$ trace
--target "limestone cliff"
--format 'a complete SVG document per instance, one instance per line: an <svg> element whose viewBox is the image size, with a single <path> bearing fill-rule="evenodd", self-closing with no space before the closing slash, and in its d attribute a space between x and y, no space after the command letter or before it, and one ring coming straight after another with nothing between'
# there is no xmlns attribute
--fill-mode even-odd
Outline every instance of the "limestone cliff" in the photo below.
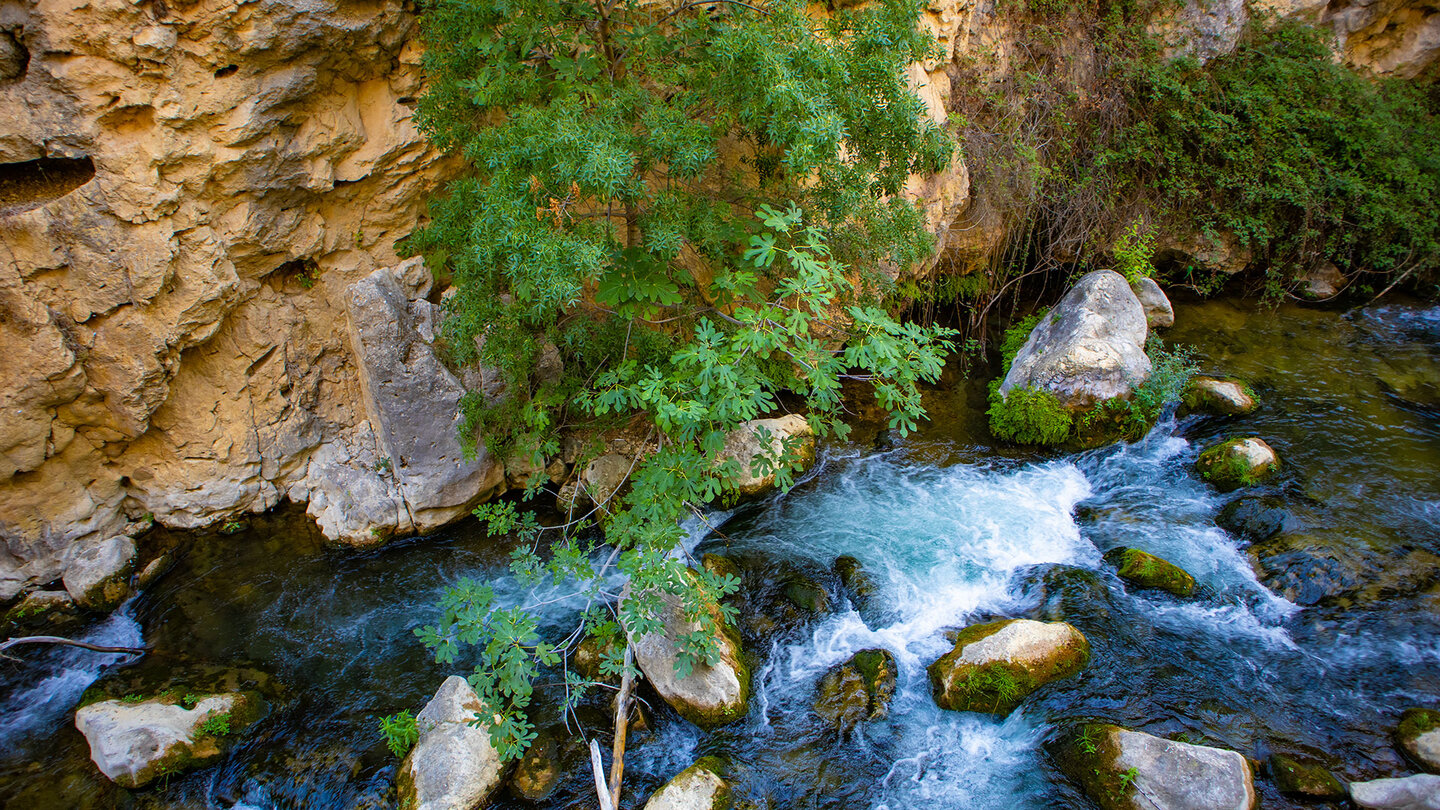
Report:
<svg viewBox="0 0 1440 810"><path fill-rule="evenodd" d="M436 459L454 461L453 420L439 412L458 390L429 348L435 314L424 267L400 265L394 244L421 223L425 199L457 166L428 146L409 118L421 81L413 2L406 0L0 0L0 437L0 600L62 576L70 559L147 516L171 526L192 527L271 507L285 497L305 502L330 537L356 544L441 524L505 485L500 466L482 457L455 478L433 474ZM1437 0L1314 3L1303 0L1193 0L1176 24L1180 39L1222 51L1259 4L1333 27L1344 57L1382 73L1413 76L1432 70L1440 44ZM988 0L934 0L925 17L940 43L938 58L912 68L911 79L939 121L953 105L952 66L962 56L1002 71L1025 36ZM985 253L1000 237L971 198L968 169L959 161L946 176L913 178L907 193L921 202L947 256ZM392 394L410 389L435 392L422 422L394 418ZM361 371L371 365L430 377L412 385ZM395 346L367 343L393 315ZM353 318L357 309L388 314L369 326Z"/></svg>

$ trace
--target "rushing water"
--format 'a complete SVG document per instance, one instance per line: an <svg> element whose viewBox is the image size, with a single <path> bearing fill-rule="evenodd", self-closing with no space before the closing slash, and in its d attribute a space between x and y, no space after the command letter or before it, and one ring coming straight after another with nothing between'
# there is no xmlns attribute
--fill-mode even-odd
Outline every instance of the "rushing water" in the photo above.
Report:
<svg viewBox="0 0 1440 810"><path fill-rule="evenodd" d="M1319 759L1345 780L1407 773L1388 738L1401 709L1440 703L1440 397L1440 309L1391 306L1346 314L1290 307L1272 312L1213 302L1181 306L1171 339L1194 345L1205 370L1245 376L1266 404L1243 419L1169 418L1141 442L1067 456L997 453L983 436L983 387L963 382L929 397L935 424L908 440L830 449L810 477L791 493L723 515L722 534L696 535L690 551L725 553L744 571L741 630L755 666L751 711L731 727L701 733L651 697L650 727L632 736L626 774L627 806L640 806L648 792L703 753L728 757L738 797L756 807L1023 808L1089 806L1050 763L1043 745L1061 723L1084 716L1227 747L1260 759L1275 751ZM292 512L260 517L240 537L179 537L178 564L149 591L88 632L100 641L155 644L156 653L125 667L119 657L54 651L0 672L0 797L8 807L385 807L396 767L375 729L376 716L422 705L446 671L429 660L409 631L433 618L438 592L461 576L501 573L506 552L468 525L364 555L323 550L313 528ZM109 695L159 691L177 673L190 684L223 678L265 690L276 708L221 764L132 795L111 786L92 767L69 711L92 680ZM948 649L947 630L999 616L1065 619L1089 636L1094 658L1084 673L1036 693L1007 719L941 710L931 700L925 667ZM1285 470L1258 492L1286 514L1287 565L1326 584L1279 596L1258 579L1251 558L1266 554L1216 523L1227 503L1256 493L1216 494L1190 468L1207 441L1238 434L1262 436L1281 452ZM810 709L819 677L857 650L890 649L900 669L890 716L842 735L823 725ZM1100 556L1117 545L1143 548L1187 568L1202 586L1191 600L1126 588ZM880 588L882 609L863 615L841 597L830 565L842 553L859 558ZM546 807L591 807L591 787L578 745L561 746L569 777ZM805 576L829 589L835 609L810 617L784 600L784 584ZM606 735L603 706L596 705L560 736ZM1265 807L1293 806L1260 780ZM555 628L575 606L560 604L549 614ZM494 806L530 806L501 792ZM501 598L523 598L511 581Z"/></svg>

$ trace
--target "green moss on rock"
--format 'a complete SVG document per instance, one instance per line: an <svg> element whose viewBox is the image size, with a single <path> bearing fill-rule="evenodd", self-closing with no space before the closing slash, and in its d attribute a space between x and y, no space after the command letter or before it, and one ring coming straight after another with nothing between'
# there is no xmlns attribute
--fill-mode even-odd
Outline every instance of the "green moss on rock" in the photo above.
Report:
<svg viewBox="0 0 1440 810"><path fill-rule="evenodd" d="M1305 762L1283 755L1271 755L1267 763L1269 774L1282 794L1303 799L1336 800L1346 798L1345 786L1321 765Z"/></svg>
<svg viewBox="0 0 1440 810"><path fill-rule="evenodd" d="M1201 477L1214 485L1223 492L1253 485L1279 469L1279 459L1272 449L1261 440L1253 438L1239 438L1222 442L1203 451L1197 459L1196 468Z"/></svg>
<svg viewBox="0 0 1440 810"><path fill-rule="evenodd" d="M928 672L936 704L946 709L1008 715L1030 694L1048 683L1074 675L1089 663L1089 648L1087 640L1078 630L1065 623L1047 623L1010 619L968 627L956 634L954 648L929 667ZM1006 630L1018 622L1027 622L1025 630L1044 632L1046 636L1028 644L1026 654L1016 659L1001 658L977 661L972 654L967 661L966 649ZM1057 632L1050 629L1058 627L1064 630Z"/></svg>
<svg viewBox="0 0 1440 810"><path fill-rule="evenodd" d="M838 729L847 730L863 720L877 720L885 717L895 692L897 669L893 656L884 649L867 649L855 653L851 658L827 672L820 682L814 707L817 714Z"/></svg>
<svg viewBox="0 0 1440 810"><path fill-rule="evenodd" d="M1434 773L1440 773L1440 711L1423 708L1411 708L1404 712L1394 734L1395 745L1404 753L1405 757L1420 769Z"/></svg>
<svg viewBox="0 0 1440 810"><path fill-rule="evenodd" d="M1134 548L1117 548L1106 554L1106 560L1117 566L1117 573L1123 579L1140 587L1164 590L1181 597L1191 597L1195 588L1195 580L1190 574L1179 567L1159 557Z"/></svg>
<svg viewBox="0 0 1440 810"><path fill-rule="evenodd" d="M1087 722L1075 725L1062 732L1058 738L1047 747L1052 758L1063 773L1080 786L1089 797L1104 810L1132 810L1131 796L1134 792L1133 782L1122 775L1116 765L1120 752L1115 742L1115 735L1121 728L1108 724Z"/></svg>

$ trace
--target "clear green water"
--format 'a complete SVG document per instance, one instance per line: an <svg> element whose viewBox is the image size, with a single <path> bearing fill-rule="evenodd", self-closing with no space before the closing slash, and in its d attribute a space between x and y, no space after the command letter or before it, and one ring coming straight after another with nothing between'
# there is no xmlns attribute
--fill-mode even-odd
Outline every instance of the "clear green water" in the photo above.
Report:
<svg viewBox="0 0 1440 810"><path fill-rule="evenodd" d="M689 726L653 698L650 728L633 736L627 766L627 806L639 807L652 789L703 753L730 757L738 796L761 807L990 808L1084 807L1084 799L1051 767L1042 744L1066 720L1094 716L1167 736L1180 733L1261 758L1273 751L1319 758L1347 780L1408 772L1388 740L1400 709L1440 703L1440 420L1429 398L1440 375L1440 309L1408 306L1343 313L1287 307L1274 311L1210 302L1180 305L1169 339L1194 345L1205 370L1244 376L1265 402L1257 414L1232 421L1189 417L1164 423L1142 442L1065 457L990 448L983 427L983 384L960 381L930 396L935 422L916 437L829 448L814 474L792 493L728 514L723 536L697 537L693 550L729 553L745 570L742 634L757 666L752 710L744 720L709 734ZM505 551L468 525L364 555L326 551L302 516L291 512L259 517L239 536L174 535L179 561L152 589L91 633L112 639L140 638L158 648L144 662L97 672L96 660L54 650L1 671L0 798L7 807L386 807L395 765L373 724L377 715L421 706L446 672L429 660L409 631L431 619L439 590L461 576L502 572ZM69 710L91 678L112 695L159 690L177 673L201 680L233 670L274 695L275 710L221 764L133 794L111 787L91 766ZM945 630L998 615L1070 620L1091 639L1095 661L1082 675L1041 691L1005 721L938 710L930 698L923 668L948 648ZM1216 526L1227 501L1195 478L1189 466L1207 441L1240 434L1262 436L1281 452L1285 469L1261 491L1288 512L1297 546L1338 566L1344 580L1318 601L1288 602L1259 583L1245 542ZM842 737L822 726L809 709L818 678L856 650L880 645L895 653L901 678L890 717ZM1126 589L1099 557L1116 544L1140 547L1187 567L1203 587L1193 601ZM859 557L880 585L882 609L867 622L843 600L828 568L840 553ZM783 584L801 573L829 588L836 610L809 618L784 601ZM545 807L590 807L590 786L576 749L565 756L571 776ZM597 705L564 737L609 732ZM1261 780L1264 807L1293 807ZM494 807L530 806L501 792Z"/></svg>

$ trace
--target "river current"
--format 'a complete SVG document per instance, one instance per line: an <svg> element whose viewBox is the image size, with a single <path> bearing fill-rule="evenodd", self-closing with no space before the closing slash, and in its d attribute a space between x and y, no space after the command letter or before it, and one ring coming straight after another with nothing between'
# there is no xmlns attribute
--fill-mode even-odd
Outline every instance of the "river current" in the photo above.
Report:
<svg viewBox="0 0 1440 810"><path fill-rule="evenodd" d="M625 807L640 807L649 792L702 754L730 760L737 799L757 808L1034 808L1090 806L1050 761L1043 745L1065 722L1086 717L1235 750L1258 760L1281 752L1323 762L1343 780L1409 773L1389 739L1401 710L1440 702L1440 309L1405 304L1338 312L1286 305L1276 311L1222 301L1180 305L1168 341L1192 345L1204 372L1243 376L1264 404L1248 417L1167 416L1144 440L1071 455L995 449L983 430L984 384L958 379L927 397L934 422L906 440L857 429L876 440L831 447L794 491L710 517L718 533L696 527L688 550L726 554L745 572L741 631L755 666L750 712L731 726L702 733L651 697L648 728L633 734L627 759ZM377 716L422 706L447 671L431 662L410 631L434 619L439 592L462 576L503 576L506 550L470 524L360 555L324 549L313 527L294 509L258 517L240 535L165 534L149 542L175 545L177 563L150 590L83 631L92 641L154 644L155 652L136 663L74 650L47 650L0 669L0 799L14 808L131 807L341 808L389 806L395 766L376 729ZM132 794L111 786L92 766L72 710L91 684L111 695L159 691L176 674L262 686L275 708L221 763ZM939 710L932 700L924 668L951 647L946 632L984 619L1017 616L1070 621L1089 637L1093 655L1087 670L1035 693L1007 719ZM890 716L839 735L812 712L816 683L828 669L867 647L888 649L900 668ZM1258 435L1278 449L1285 467L1262 487L1222 496L1195 476L1192 462L1207 442L1238 435ZM1152 552L1191 571L1200 586L1191 600L1128 588L1101 555L1122 544ZM568 778L542 807L591 807L593 791L575 739L604 731L606 715L597 707L566 728L552 712L539 717L559 735ZM864 615L845 600L831 569L840 554L859 559L881 591ZM1249 537L1225 517L1239 498L1252 500L1284 518L1278 539ZM812 616L785 602L784 585L800 577L829 592L832 610ZM1263 807L1298 808L1259 778ZM532 807L501 790L492 807ZM575 607L558 604L548 617L557 629ZM512 580L501 580L504 598L526 598Z"/></svg>

